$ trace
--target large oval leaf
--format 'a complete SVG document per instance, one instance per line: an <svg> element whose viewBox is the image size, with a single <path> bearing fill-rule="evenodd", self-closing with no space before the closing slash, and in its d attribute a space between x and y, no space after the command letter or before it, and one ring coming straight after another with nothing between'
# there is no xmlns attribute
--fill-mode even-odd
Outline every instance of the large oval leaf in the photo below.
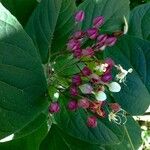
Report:
<svg viewBox="0 0 150 150"><path fill-rule="evenodd" d="M52 125L51 129L47 136L43 141L40 146L40 150L46 150L44 149L51 150L60 150L58 149L67 150L134 150L138 149L141 144L141 131L140 127L137 123L131 116L127 117L128 121L126 123L123 127L124 136L120 143L116 145L105 145L105 146L93 144L88 143L73 137L69 135L63 130L58 127L58 125ZM117 135L117 130L116 133ZM124 131L125 129L125 133Z"/></svg>
<svg viewBox="0 0 150 150"><path fill-rule="evenodd" d="M105 23L102 29L103 30L109 32L121 31L122 28L123 30L124 20L124 15L127 19L128 18L129 12L129 1L127 0L92 0L85 0L80 6L79 4L79 9L83 9L85 11L86 15L85 14L85 19L82 24L82 28L85 29L92 26L92 22L93 18L98 16L101 15L105 17Z"/></svg>
<svg viewBox="0 0 150 150"><path fill-rule="evenodd" d="M150 40L150 3L146 3L148 4L144 4L139 6L134 9L133 10L131 13L130 19L129 28L128 34L136 36L140 38Z"/></svg>
<svg viewBox="0 0 150 150"><path fill-rule="evenodd" d="M149 60L150 56L150 43L146 41L134 37L126 36L122 37L114 47L110 48L105 51L105 57L110 57L115 60L116 64L120 64L126 69L132 68L134 69L133 73L128 75L126 81L127 86L126 84L122 84L122 88L121 92L114 94L113 95L116 101L121 104L122 107L127 111L132 114L136 115L144 113L148 107L150 103L150 93L149 95L150 89L150 75L149 77L150 71L150 64Z"/></svg>
<svg viewBox="0 0 150 150"><path fill-rule="evenodd" d="M72 137L67 134L61 129L56 125L52 125L51 129L47 136L46 137L42 142L40 146L40 150L61 150L59 149L64 150L100 150L100 146L96 145L93 145L83 141L77 139Z"/></svg>
<svg viewBox="0 0 150 150"><path fill-rule="evenodd" d="M46 104L46 100L43 99L46 89L46 83L40 59L32 42L28 35L25 32L22 27L14 17L3 7L0 2L0 125L1 123L0 130L0 138L8 135L24 127L28 123L32 120L42 111Z"/></svg>
<svg viewBox="0 0 150 150"><path fill-rule="evenodd" d="M71 31L73 30L74 22L73 17L73 13L75 9L75 1L71 0L42 0L35 11L34 12L29 21L27 25L26 30L33 40L35 44L39 50L43 63L46 63L48 59L49 53L59 51L57 50L62 50L66 44L66 40L67 41ZM52 46L52 42L53 40L53 44Z"/></svg>

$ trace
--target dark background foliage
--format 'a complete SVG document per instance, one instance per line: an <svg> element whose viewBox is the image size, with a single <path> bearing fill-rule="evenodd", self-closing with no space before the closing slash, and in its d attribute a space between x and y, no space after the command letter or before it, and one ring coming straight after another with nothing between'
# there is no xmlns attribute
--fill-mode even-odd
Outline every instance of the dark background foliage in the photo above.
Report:
<svg viewBox="0 0 150 150"><path fill-rule="evenodd" d="M143 4L147 2L150 2L150 0L130 0L131 3L130 4L131 9L132 9L138 5ZM76 0L77 5L78 5L85 0Z"/></svg>
<svg viewBox="0 0 150 150"><path fill-rule="evenodd" d="M33 9L35 8L38 3L36 0L12 0L14 1L10 0L0 0L3 4L13 15L17 17L17 19L22 23L20 24L25 25L29 17L32 13ZM29 9L24 9L24 8L28 8Z"/></svg>
<svg viewBox="0 0 150 150"><path fill-rule="evenodd" d="M138 5L143 4L149 2L150 2L150 0L130 0L131 2L130 6L131 8L131 9L137 6Z"/></svg>
<svg viewBox="0 0 150 150"><path fill-rule="evenodd" d="M17 18L21 23L24 27L25 26L28 19L31 14L38 3L36 0L19 0L15 1L15 0L14 1L10 0L0 0L6 8L10 11L11 11L12 14L17 17ZM150 0L130 0L130 5L131 9L132 9L137 6L141 4L143 4L149 2L150 2ZM76 4L78 5L84 1L85 0L76 0ZM29 9L24 9L26 7Z"/></svg>

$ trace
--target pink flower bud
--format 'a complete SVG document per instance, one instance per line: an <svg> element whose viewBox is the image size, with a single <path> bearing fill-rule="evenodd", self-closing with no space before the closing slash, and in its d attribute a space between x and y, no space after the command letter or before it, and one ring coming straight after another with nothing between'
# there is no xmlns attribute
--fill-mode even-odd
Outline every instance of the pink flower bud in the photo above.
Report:
<svg viewBox="0 0 150 150"><path fill-rule="evenodd" d="M116 37L110 36L110 38L109 36L105 42L106 45L108 46L112 46L116 43L117 39Z"/></svg>
<svg viewBox="0 0 150 150"><path fill-rule="evenodd" d="M82 55L85 56L90 57L94 56L94 50L93 49L89 47L90 48L87 48L83 50L82 51Z"/></svg>
<svg viewBox="0 0 150 150"><path fill-rule="evenodd" d="M76 58L81 58L82 56L82 50L81 49L77 49L73 51L73 56Z"/></svg>
<svg viewBox="0 0 150 150"><path fill-rule="evenodd" d="M93 21L93 26L97 28L101 27L104 23L104 17L103 16L100 16L96 17Z"/></svg>
<svg viewBox="0 0 150 150"><path fill-rule="evenodd" d="M91 39L96 39L98 35L98 29L94 28L90 28L92 29L88 29L87 32L87 36Z"/></svg>
<svg viewBox="0 0 150 150"><path fill-rule="evenodd" d="M49 107L49 112L52 113L56 113L60 111L60 106L58 102L52 102Z"/></svg>
<svg viewBox="0 0 150 150"><path fill-rule="evenodd" d="M78 90L76 86L71 86L70 89L70 94L73 96L77 96L78 94Z"/></svg>
<svg viewBox="0 0 150 150"><path fill-rule="evenodd" d="M85 16L85 15L84 11L81 10L79 11L75 14L75 21L78 22L82 22Z"/></svg>
<svg viewBox="0 0 150 150"><path fill-rule="evenodd" d="M83 76L88 76L92 74L92 72L88 67L84 67L81 72Z"/></svg>
<svg viewBox="0 0 150 150"><path fill-rule="evenodd" d="M121 106L117 103L110 103L109 105L111 109L115 112L118 112L121 108Z"/></svg>
<svg viewBox="0 0 150 150"><path fill-rule="evenodd" d="M108 66L109 66L113 67L115 64L115 63L111 58L107 58L104 62L108 64Z"/></svg>
<svg viewBox="0 0 150 150"><path fill-rule="evenodd" d="M110 58L107 59L103 62L107 64L108 64L107 70L106 70L105 74L111 74L111 71L114 65L115 65L114 61Z"/></svg>
<svg viewBox="0 0 150 150"><path fill-rule="evenodd" d="M68 105L68 109L71 111L75 111L78 107L77 101L76 100L72 100L70 101L69 101Z"/></svg>
<svg viewBox="0 0 150 150"><path fill-rule="evenodd" d="M78 32L75 32L73 37L76 39L81 39L83 37L84 33L85 32L80 31L76 31Z"/></svg>
<svg viewBox="0 0 150 150"><path fill-rule="evenodd" d="M82 81L80 75L74 75L72 78L72 83L78 86L79 85L80 85Z"/></svg>
<svg viewBox="0 0 150 150"><path fill-rule="evenodd" d="M92 74L91 73L90 78L93 83L99 83L100 79L100 77L96 74Z"/></svg>
<svg viewBox="0 0 150 150"><path fill-rule="evenodd" d="M87 126L93 128L97 127L97 118L94 116L90 116L89 118L88 116L87 122Z"/></svg>
<svg viewBox="0 0 150 150"><path fill-rule="evenodd" d="M108 36L106 34L102 34L98 36L97 39L96 47L94 48L97 48L97 51L100 51L98 50L103 51L106 47L105 42Z"/></svg>
<svg viewBox="0 0 150 150"><path fill-rule="evenodd" d="M75 39L71 39L71 41L70 39L67 45L67 48L72 51L76 50L80 48L80 42L79 41Z"/></svg>
<svg viewBox="0 0 150 150"><path fill-rule="evenodd" d="M89 108L89 106L90 104L88 99L86 98L81 99L78 103L78 106L85 109Z"/></svg>
<svg viewBox="0 0 150 150"><path fill-rule="evenodd" d="M108 37L106 34L102 34L98 36L97 39L98 42L100 46L103 46Z"/></svg>
<svg viewBox="0 0 150 150"><path fill-rule="evenodd" d="M101 78L101 81L105 83L112 81L112 76L109 72L108 74L104 74Z"/></svg>

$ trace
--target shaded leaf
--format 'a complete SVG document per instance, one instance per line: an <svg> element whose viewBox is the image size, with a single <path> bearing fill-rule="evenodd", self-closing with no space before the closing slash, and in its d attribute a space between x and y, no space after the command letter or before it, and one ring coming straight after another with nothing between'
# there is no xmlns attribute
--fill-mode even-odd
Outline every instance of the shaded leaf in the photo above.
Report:
<svg viewBox="0 0 150 150"><path fill-rule="evenodd" d="M47 102L44 97L46 90L46 82L43 71L42 65L40 59L32 42L28 35L25 32L22 27L14 17L3 7L0 2L0 125L1 123L0 130L0 138L2 138L21 129L22 128L31 121L47 106Z"/></svg>
<svg viewBox="0 0 150 150"><path fill-rule="evenodd" d="M46 63L48 60L49 54L63 49L66 44L66 42L68 39L68 37L73 28L74 22L73 17L73 13L75 9L75 1L69 0L43 0L38 6L32 15L27 25L26 30L33 40L40 53L43 63ZM53 44L52 46L52 42L53 40Z"/></svg>
<svg viewBox="0 0 150 150"><path fill-rule="evenodd" d="M140 38L148 40L150 40L150 29L149 31L150 23L150 3L146 3L148 4L144 4L139 6L134 9L133 10L131 13L130 18L129 29L128 34L133 35Z"/></svg>
<svg viewBox="0 0 150 150"><path fill-rule="evenodd" d="M46 150L44 149L51 150L60 150L58 149L67 150L134 150L138 149L141 143L141 131L140 127L133 118L129 117L128 116L128 120L124 126L122 131L124 132L124 136L120 143L119 143L116 145L104 145L106 146L98 145L94 144L94 145L78 139L71 136L58 127L60 125L55 125L53 124L49 133L45 139L43 141L40 146L40 150ZM124 131L125 129L125 133ZM116 132L117 134L117 131Z"/></svg>
<svg viewBox="0 0 150 150"><path fill-rule="evenodd" d="M93 145L77 139L72 137L67 134L56 125L52 125L51 129L49 133L45 139L43 141L40 146L40 150L46 150L44 149L51 150L61 150L59 149L64 150L100 150L98 145Z"/></svg>

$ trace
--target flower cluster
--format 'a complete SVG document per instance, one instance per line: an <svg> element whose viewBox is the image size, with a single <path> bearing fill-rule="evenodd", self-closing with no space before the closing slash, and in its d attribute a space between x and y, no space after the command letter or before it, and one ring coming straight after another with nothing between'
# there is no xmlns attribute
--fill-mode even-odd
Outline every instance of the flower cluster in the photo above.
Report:
<svg viewBox="0 0 150 150"><path fill-rule="evenodd" d="M88 29L85 31L79 30L76 32L74 34L69 41L67 45L69 50L73 53L74 57L78 58L87 57L93 57L97 51L102 51L108 46L112 46L116 43L117 39L115 36L106 34L99 34L100 28L104 23L104 17L102 16L97 16L93 21L93 27ZM79 11L76 15L75 18L76 22L82 22L84 18L84 13L83 11ZM85 46L87 42L93 43L92 44L92 45L84 48L84 44Z"/></svg>
<svg viewBox="0 0 150 150"><path fill-rule="evenodd" d="M96 56L100 53L100 54L104 51L106 47L114 46L117 40L117 37L107 34L101 33L101 28L105 22L103 15L98 17L94 18L92 27L84 31L80 29L73 33L67 44L67 48L70 53L74 58L78 59L78 62L82 62L84 65L84 67L79 66L81 65L76 64L79 70L79 73L72 76L71 81L69 92L70 92L70 100L67 107L70 111L75 111L80 108L83 109L90 114L87 119L87 125L93 128L97 126L97 118L103 118L108 117L109 121L114 122L118 124L126 123L126 116L125 111L121 108L119 104L115 103L108 103L107 98L107 93L116 92L120 92L121 88L120 83L125 82L127 74L132 72L132 69L126 70L120 65L116 65L114 61L110 57L103 60L99 60ZM81 23L84 19L85 15L84 11L80 10L75 15L75 20L76 24ZM50 105L49 109L51 113L55 113L59 111L60 107L58 101ZM118 72L114 77L113 72L112 74L114 68Z"/></svg>

